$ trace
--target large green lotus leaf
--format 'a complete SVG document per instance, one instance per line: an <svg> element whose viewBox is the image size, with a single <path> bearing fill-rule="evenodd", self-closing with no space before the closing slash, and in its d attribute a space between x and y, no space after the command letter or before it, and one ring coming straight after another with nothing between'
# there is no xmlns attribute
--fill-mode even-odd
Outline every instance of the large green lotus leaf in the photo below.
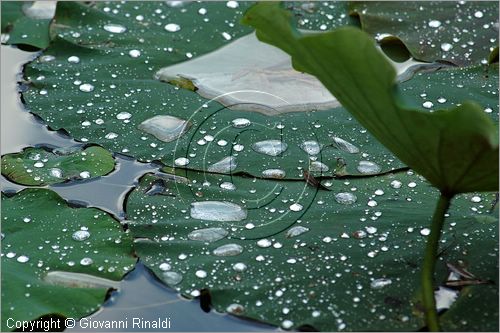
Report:
<svg viewBox="0 0 500 333"><path fill-rule="evenodd" d="M188 59L187 54L195 56L204 54L228 43L220 33L227 32L234 39L247 33L248 29L237 24L246 3L235 9L228 7L225 3L189 4L179 8L170 8L164 3L95 4L94 8L75 3L59 3L52 29L57 35L50 48L26 67L25 74L31 85L23 97L29 109L41 117L54 129L65 128L76 140L97 143L109 150L130 155L144 161L159 160L172 167L178 157L187 157L190 161L188 168L206 170L211 165L231 155L233 143L244 145L244 150L238 153L236 170L260 176L266 168L283 168L289 178L301 178L298 167L309 167L309 155L298 146L305 141L314 140L326 148L321 158L331 171L336 168L338 158L345 158L348 173L359 174L358 163L364 160L375 162L383 172L404 166L395 159L343 110L316 112L308 112L270 117L257 113L223 109L220 104L200 98L196 93L154 80L154 75L159 69ZM177 140L165 142L139 129L140 123L159 115L167 115L190 121L188 131ZM269 139L282 140L289 146L286 152L276 157L258 153L252 150L252 144ZM356 146L350 152L340 149L332 137L338 137ZM231 126L233 119L246 118L253 124L246 128L235 128ZM304 13L312 21L311 14L320 17L314 21L323 24L327 12L322 9L315 14ZM179 24L180 30L176 32L165 31L166 24ZM336 18L329 26L343 22ZM197 13L202 9L207 10L204 16ZM327 8L334 13L336 9Z"/></svg>
<svg viewBox="0 0 500 333"><path fill-rule="evenodd" d="M50 42L49 29L50 21L53 11L50 7L49 1L37 1L33 3L22 1L3 1L1 4L1 21L2 43L8 44L25 45L41 49L46 48Z"/></svg>
<svg viewBox="0 0 500 333"><path fill-rule="evenodd" d="M92 146L87 148L75 147L74 149L66 150L57 149L47 150L43 148L26 148L20 153L8 154L3 156L1 161L2 165L2 174L11 181L19 184L31 186L53 184L60 183L75 179L82 179L93 178L105 175L114 170L114 160L111 154L106 150L97 146Z"/></svg>
<svg viewBox="0 0 500 333"><path fill-rule="evenodd" d="M322 183L332 191L320 190L301 181L277 181L188 172L186 177L167 175L146 175L128 197L126 208L129 227L135 239L136 251L146 265L166 284L191 297L199 295L199 290L208 289L215 309L294 329L307 325L324 331L417 330L424 325L418 297L420 263L426 239L425 235L438 192L411 171L363 179L328 180ZM441 246L444 251L438 266L438 282L445 281L448 274L445 263L463 262L475 273L484 257L488 255L488 269L477 273L480 278L498 281L497 266L492 264L498 257L496 240L498 223L482 223L476 217L495 219L489 212L494 194L468 194L456 199L450 211ZM485 288L494 297L499 294L497 285L467 287L472 290ZM493 316L499 311L497 303L493 302L481 310ZM466 320L474 327L480 327L480 318L466 315ZM207 212L207 201L225 202ZM206 228L218 228L207 234Z"/></svg>
<svg viewBox="0 0 500 333"><path fill-rule="evenodd" d="M105 212L92 208L72 208L54 192L44 189L26 189L9 198L2 193L2 325L2 331L12 330L7 325L7 319L30 321L45 315L54 315L66 317L79 318L96 311L105 299L107 291L110 287L116 288L121 277L133 268L135 263L132 252L132 242L129 234L123 231L121 225Z"/></svg>
<svg viewBox="0 0 500 333"><path fill-rule="evenodd" d="M498 189L498 128L478 104L466 101L456 108L436 110L432 113L423 112L404 105L395 85L395 70L376 48L373 41L365 33L351 27L341 28L329 33L302 36L290 26L290 15L275 3L262 3L250 8L243 21L257 28L257 34L260 39L277 46L292 55L294 66L318 77L322 82L338 99L372 134L401 160L423 176L444 193L452 194L475 191L494 191Z"/></svg>
<svg viewBox="0 0 500 333"><path fill-rule="evenodd" d="M362 28L383 43L385 38L392 36L399 38L415 59L432 62L438 60L445 60L460 65L466 65L482 63L486 64L489 54L498 43L498 2L490 1L466 2L447 1L403 2L390 2L386 1L360 2L356 1L350 4L350 13L359 16Z"/></svg>

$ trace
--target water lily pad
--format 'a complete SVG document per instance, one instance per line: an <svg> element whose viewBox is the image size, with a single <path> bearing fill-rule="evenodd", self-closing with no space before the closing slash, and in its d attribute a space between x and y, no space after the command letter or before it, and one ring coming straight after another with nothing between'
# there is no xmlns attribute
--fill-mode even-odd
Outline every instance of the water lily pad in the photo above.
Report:
<svg viewBox="0 0 500 333"><path fill-rule="evenodd" d="M461 2L431 1L406 3L402 2L353 2L350 6L351 13L359 16L362 28L380 41L391 36L397 37L408 49L413 57L419 60L426 61L445 60L458 65L466 65L482 63L486 64L489 54L498 43L498 3L485 1L475 2Z"/></svg>
<svg viewBox="0 0 500 333"><path fill-rule="evenodd" d="M93 178L105 175L111 172L114 168L115 163L111 154L106 150L97 146L93 146L86 148L76 147L72 149L55 149L33 148L25 148L22 153L8 154L3 156L1 161L2 165L2 174L11 181L24 185L35 186L60 183L76 179L86 179Z"/></svg>
<svg viewBox="0 0 500 333"><path fill-rule="evenodd" d="M132 254L132 245L130 236L122 230L122 226L105 212L92 208L72 208L54 192L44 189L26 189L12 197L2 196L2 331L9 331L13 329L8 319L25 321L34 320L45 315L53 315L76 318L80 318L96 311L105 298L108 289L117 287L122 276L134 267L135 260Z"/></svg>
<svg viewBox="0 0 500 333"><path fill-rule="evenodd" d="M345 160L348 173L359 174L357 166L361 160L369 160L380 165L382 171L405 167L380 145L341 108L319 112L312 108L305 112L270 117L259 113L228 110L216 101L211 102L192 91L160 82L153 77L161 69L190 59L187 54L194 59L250 33L249 29L237 24L247 3L242 3L236 8L229 8L226 3L191 3L179 8L170 8L167 3L121 4L117 9L114 4L97 4L91 7L79 3L59 3L52 29L58 33L50 47L34 61L25 67L25 75L30 84L23 97L29 109L41 117L54 129L63 128L78 141L96 143L111 151L133 156L142 161L161 160L165 165L208 171L212 165L232 156L236 158L236 167L218 172L245 172L259 177L267 169L284 169L286 177L298 179L302 177L298 168L308 168L315 159L327 166L332 174L336 168L338 158ZM256 152L252 147L255 143L269 140L280 140L287 144L288 149L277 157ZM323 149L321 154L309 154L300 147L305 141L315 140ZM347 151L337 144L336 137L357 147L356 151ZM307 14L311 21L313 15L326 19L323 10L319 10L314 14ZM181 30L171 31L164 29L169 24L177 24ZM233 27L222 30L226 21L235 23ZM220 32L230 33L232 37L228 42ZM67 103L54 103L62 98ZM203 7L205 14L198 13ZM333 8L332 13L339 15Z"/></svg>
<svg viewBox="0 0 500 333"><path fill-rule="evenodd" d="M20 1L1 2L1 11L2 15L1 20L2 44L25 45L41 49L47 47L50 41L49 30L49 25L55 9L55 1L36 1L32 2Z"/></svg>
<svg viewBox="0 0 500 333"><path fill-rule="evenodd" d="M332 191L319 190L303 181L258 180L233 176L200 174L188 172L189 182L166 181L169 195L151 194L150 189L156 181L167 179L165 175L145 175L127 199L127 217L138 254L149 268L165 283L189 297L197 297L202 289L209 288L214 309L292 329L307 325L324 331L403 330L418 330L424 326L418 299L419 263L426 239L425 233L438 192L413 172L404 172L365 179L330 180L322 183ZM448 218L442 248L447 250L443 253L438 273L439 279L445 279L448 274L445 263L460 260L471 264L489 253L493 254L490 263L497 259L497 224L485 224L477 221L474 216L489 216L489 205L495 196L491 194L463 195L456 200ZM355 198L348 202L334 199L338 193L352 194ZM483 274L484 278L496 279L497 275L493 268ZM231 182L235 189L228 191L220 187L223 182ZM490 285L487 290L494 296L498 294L498 285ZM487 310L492 317L498 310L495 302ZM219 210L213 210L214 202L219 203Z"/></svg>

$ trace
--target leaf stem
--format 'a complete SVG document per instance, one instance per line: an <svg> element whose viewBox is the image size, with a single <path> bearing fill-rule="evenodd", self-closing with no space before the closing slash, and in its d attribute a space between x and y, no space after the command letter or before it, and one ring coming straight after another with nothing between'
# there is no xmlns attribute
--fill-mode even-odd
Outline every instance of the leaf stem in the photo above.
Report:
<svg viewBox="0 0 500 333"><path fill-rule="evenodd" d="M427 326L430 331L440 331L440 327L439 323L434 294L434 271L437 258L437 253L439 245L439 241L444 223L444 216L449 207L452 196L441 193L439 200L435 209L432 221L430 234L426 246L422 270L421 279L423 294L423 301Z"/></svg>

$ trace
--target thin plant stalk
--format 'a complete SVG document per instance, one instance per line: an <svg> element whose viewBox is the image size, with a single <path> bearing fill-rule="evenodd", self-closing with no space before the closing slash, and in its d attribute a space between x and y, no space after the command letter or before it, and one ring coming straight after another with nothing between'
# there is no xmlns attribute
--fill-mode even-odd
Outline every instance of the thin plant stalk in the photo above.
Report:
<svg viewBox="0 0 500 333"><path fill-rule="evenodd" d="M435 209L432 221L431 230L426 246L422 270L421 279L423 294L423 301L427 326L430 331L440 331L439 319L437 313L434 292L434 272L441 233L444 223L444 217L449 207L452 196L441 193L439 200Z"/></svg>

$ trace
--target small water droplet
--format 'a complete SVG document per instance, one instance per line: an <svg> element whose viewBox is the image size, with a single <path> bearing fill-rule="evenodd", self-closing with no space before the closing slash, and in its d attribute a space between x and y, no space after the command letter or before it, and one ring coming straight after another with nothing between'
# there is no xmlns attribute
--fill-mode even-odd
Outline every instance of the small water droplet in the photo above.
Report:
<svg viewBox="0 0 500 333"><path fill-rule="evenodd" d="M481 197L477 196L473 196L471 199L471 202L476 203L478 203L482 201Z"/></svg>
<svg viewBox="0 0 500 333"><path fill-rule="evenodd" d="M236 158L233 156L228 156L217 162L213 164L208 167L208 171L213 172L223 173L227 173L233 171L237 166Z"/></svg>
<svg viewBox="0 0 500 333"><path fill-rule="evenodd" d="M333 137L334 145L337 149L342 150L349 153L354 154L359 153L359 148L350 143L343 139L339 137Z"/></svg>
<svg viewBox="0 0 500 333"><path fill-rule="evenodd" d="M309 155L315 155L319 154L321 150L321 146L320 145L317 141L311 140L307 141L305 141L300 144L299 147L303 150Z"/></svg>
<svg viewBox="0 0 500 333"><path fill-rule="evenodd" d="M93 262L94 261L90 258L86 257L81 259L80 264L83 266L88 266L92 264Z"/></svg>
<svg viewBox="0 0 500 333"><path fill-rule="evenodd" d="M244 308L242 305L238 304L230 304L226 309L227 312L232 314L239 315L243 313L244 312Z"/></svg>
<svg viewBox="0 0 500 333"><path fill-rule="evenodd" d="M171 265L167 263L163 263L159 265L158 268L163 271L167 271L171 270Z"/></svg>
<svg viewBox="0 0 500 333"><path fill-rule="evenodd" d="M34 167L39 168L40 168L44 167L44 163L42 162L36 162L35 164L34 162Z"/></svg>
<svg viewBox="0 0 500 333"><path fill-rule="evenodd" d="M88 178L92 177L91 176L90 172L86 171L82 171L79 175L80 177L84 179Z"/></svg>
<svg viewBox="0 0 500 333"><path fill-rule="evenodd" d="M376 289L380 289L391 284L392 284L392 280L387 278L381 278L377 279L374 279L370 284L371 288Z"/></svg>
<svg viewBox="0 0 500 333"><path fill-rule="evenodd" d="M303 206L302 205L298 203L293 203L295 204L290 205L289 209L292 211L297 212L302 210L303 208Z"/></svg>
<svg viewBox="0 0 500 333"><path fill-rule="evenodd" d="M183 277L181 273L170 271L168 271L163 273L163 277L166 284L171 285L176 285L180 283L183 279Z"/></svg>
<svg viewBox="0 0 500 333"><path fill-rule="evenodd" d="M240 263L235 263L232 268L233 268L234 271L238 272L242 272L246 270L247 269L247 265L243 263L239 262Z"/></svg>
<svg viewBox="0 0 500 333"><path fill-rule="evenodd" d="M236 187L233 183L229 182L224 182L219 185L220 187L220 188L231 191L236 190Z"/></svg>
<svg viewBox="0 0 500 333"><path fill-rule="evenodd" d="M272 244L272 242L268 239L259 239L261 240L257 241L257 246L258 246L262 248L267 248L271 246Z"/></svg>
<svg viewBox="0 0 500 333"><path fill-rule="evenodd" d="M262 172L262 176L266 178L275 179L281 179L285 178L286 174L287 173L283 170L279 169L267 169Z"/></svg>
<svg viewBox="0 0 500 333"><path fill-rule="evenodd" d="M239 7L239 3L237 1L231 0L232 1L228 1L226 4L227 7L230 8L234 9Z"/></svg>
<svg viewBox="0 0 500 333"><path fill-rule="evenodd" d="M25 263L29 261L29 257L28 257L24 255L20 255L17 259L18 262L21 263Z"/></svg>
<svg viewBox="0 0 500 333"><path fill-rule="evenodd" d="M146 120L141 123L138 127L141 130L147 133L152 135L158 139L164 142L170 142L175 140L184 134L191 126L189 122L185 120L173 116L163 115L159 115Z"/></svg>
<svg viewBox="0 0 500 333"><path fill-rule="evenodd" d="M57 168L51 168L50 171L50 175L53 177L58 178L62 178L63 174L61 169Z"/></svg>
<svg viewBox="0 0 500 333"><path fill-rule="evenodd" d="M450 51L453 47L453 45L449 43L442 43L441 46L441 50L446 52Z"/></svg>
<svg viewBox="0 0 500 333"><path fill-rule="evenodd" d="M430 233L430 229L428 228L424 228L420 230L420 234L423 236L428 236Z"/></svg>
<svg viewBox="0 0 500 333"><path fill-rule="evenodd" d="M429 109L433 107L435 105L430 101L426 101L421 105L425 108Z"/></svg>
<svg viewBox="0 0 500 333"><path fill-rule="evenodd" d="M203 270L197 270L195 273L196 277L201 278L206 278L207 276L207 272Z"/></svg>
<svg viewBox="0 0 500 333"><path fill-rule="evenodd" d="M137 58L141 56L141 52L138 50L134 49L129 51L129 56L133 58Z"/></svg>
<svg viewBox="0 0 500 333"><path fill-rule="evenodd" d="M289 329L293 326L293 322L290 320L284 320L283 322L282 320L281 327L284 329Z"/></svg>
<svg viewBox="0 0 500 333"><path fill-rule="evenodd" d="M71 56L69 57L68 57L67 61L70 63L75 63L75 64L80 62L80 58L76 56Z"/></svg>
<svg viewBox="0 0 500 333"><path fill-rule="evenodd" d="M441 22L437 20L432 20L430 21L429 21L428 25L430 26L428 27L437 28L441 26Z"/></svg>
<svg viewBox="0 0 500 333"><path fill-rule="evenodd" d="M395 189L397 189L401 188L402 184L402 182L397 180L393 180L392 182L391 180L390 186Z"/></svg>
<svg viewBox="0 0 500 333"><path fill-rule="evenodd" d="M224 238L228 235L228 231L222 228L204 228L206 229L201 229L195 230L188 234L188 238L192 240L198 241L209 242L213 242Z"/></svg>
<svg viewBox="0 0 500 333"><path fill-rule="evenodd" d="M309 171L314 172L325 172L329 171L329 167L325 164L321 162L317 161L312 161L309 166Z"/></svg>
<svg viewBox="0 0 500 333"><path fill-rule="evenodd" d="M482 18L483 16L483 12L481 11L477 11L474 13L474 17L478 18Z"/></svg>
<svg viewBox="0 0 500 333"><path fill-rule="evenodd" d="M116 115L116 119L121 120L126 120L131 118L133 116L130 113L126 112L121 112Z"/></svg>
<svg viewBox="0 0 500 333"><path fill-rule="evenodd" d="M190 163L189 159L188 159L184 157L179 157L181 158L178 158L174 160L174 164L178 166L185 166L189 164Z"/></svg>

